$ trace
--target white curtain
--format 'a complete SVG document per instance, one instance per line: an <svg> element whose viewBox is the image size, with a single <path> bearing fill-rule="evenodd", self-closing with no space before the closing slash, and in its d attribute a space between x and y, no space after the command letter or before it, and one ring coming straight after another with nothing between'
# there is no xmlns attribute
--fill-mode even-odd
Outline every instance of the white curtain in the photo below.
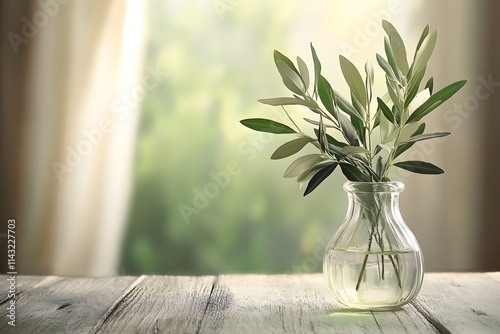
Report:
<svg viewBox="0 0 500 334"><path fill-rule="evenodd" d="M11 209L18 223L18 268L24 274L86 275L95 276L116 274L122 236L129 197L135 135L138 118L138 108L144 88L140 89L140 72L143 48L144 2L139 0L87 1L55 1L32 1L28 11L20 11L11 6L11 14L14 18L4 24L18 36L11 35L3 51L12 53L2 58L2 68L7 70L4 80L21 81L22 92L17 100L11 100L8 112L19 131L10 135L18 153L10 152L7 156L15 157L19 168L12 186L17 192L15 206ZM22 58L26 67L21 79L16 71L8 71L9 67L18 67ZM17 108L22 117L18 117L12 108ZM9 125L3 122L2 129Z"/></svg>

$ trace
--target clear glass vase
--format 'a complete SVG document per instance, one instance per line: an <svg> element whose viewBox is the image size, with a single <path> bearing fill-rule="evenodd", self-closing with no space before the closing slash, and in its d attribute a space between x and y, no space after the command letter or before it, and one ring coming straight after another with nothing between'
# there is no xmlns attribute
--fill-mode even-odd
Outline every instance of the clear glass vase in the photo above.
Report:
<svg viewBox="0 0 500 334"><path fill-rule="evenodd" d="M399 196L405 186L400 182L382 182L378 183L358 182L345 182L344 188L348 195L348 210L344 221L329 242L324 255L323 268L324 277L329 289L337 301L350 308L377 310L390 310L398 308L414 299L420 290L424 274L422 254L416 238L404 222L399 211Z"/></svg>

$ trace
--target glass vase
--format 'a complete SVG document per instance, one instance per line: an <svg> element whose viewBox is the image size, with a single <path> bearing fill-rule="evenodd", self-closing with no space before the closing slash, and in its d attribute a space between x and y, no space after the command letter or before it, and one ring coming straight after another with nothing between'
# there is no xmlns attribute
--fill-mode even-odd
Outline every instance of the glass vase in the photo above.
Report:
<svg viewBox="0 0 500 334"><path fill-rule="evenodd" d="M344 189L348 195L348 209L344 221L329 242L325 252L323 264L323 273L328 287L337 301L350 308L376 310L394 310L413 300L420 290L423 278L423 257L416 238L404 222L399 209L399 197L404 188L402 182L380 182L376 183L360 182L345 182Z"/></svg>

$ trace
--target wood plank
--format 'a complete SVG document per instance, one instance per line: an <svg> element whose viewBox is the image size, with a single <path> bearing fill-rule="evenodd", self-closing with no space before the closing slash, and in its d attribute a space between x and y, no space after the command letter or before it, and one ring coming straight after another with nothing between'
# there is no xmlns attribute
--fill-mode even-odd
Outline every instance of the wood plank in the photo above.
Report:
<svg viewBox="0 0 500 334"><path fill-rule="evenodd" d="M489 272L491 273L486 273L486 277L488 277L499 283L500 283L500 272Z"/></svg>
<svg viewBox="0 0 500 334"><path fill-rule="evenodd" d="M206 313L201 324L200 333L286 333L290 332L313 333L435 333L436 331L421 314L409 305L396 312L361 312L342 308L332 300L320 274L309 274L306 275L221 275L216 282Z"/></svg>
<svg viewBox="0 0 500 334"><path fill-rule="evenodd" d="M16 294L23 293L37 285L41 286L46 284L49 282L62 279L62 277L48 276L36 276L24 275L16 276ZM6 275L0 275L0 305L7 302L10 285L7 279L11 277Z"/></svg>
<svg viewBox="0 0 500 334"><path fill-rule="evenodd" d="M16 326L12 327L7 322L7 308L5 304L0 310L0 333L88 333L103 316L106 312L129 285L137 279L136 277L94 278L79 278L41 277L42 279L18 295L16 304ZM30 282L35 281L28 277L19 276L19 283L25 280Z"/></svg>
<svg viewBox="0 0 500 334"><path fill-rule="evenodd" d="M493 279L499 277L499 274L459 273L434 273L427 274L421 291L416 301L411 303L444 333L500 333L500 281Z"/></svg>
<svg viewBox="0 0 500 334"><path fill-rule="evenodd" d="M203 316L206 310L215 279L213 276L198 277L168 276L143 276L140 282L112 307L94 329L91 333L130 333L134 332L169 333L195 333L198 329Z"/></svg>

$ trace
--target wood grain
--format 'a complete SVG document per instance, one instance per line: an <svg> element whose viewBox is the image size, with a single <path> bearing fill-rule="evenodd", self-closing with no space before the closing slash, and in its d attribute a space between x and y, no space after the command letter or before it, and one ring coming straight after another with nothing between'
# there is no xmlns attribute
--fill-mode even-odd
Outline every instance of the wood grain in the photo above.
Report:
<svg viewBox="0 0 500 334"><path fill-rule="evenodd" d="M500 279L500 273L492 274L452 273L435 273L427 275L417 301L413 303L417 309L427 316L431 322L436 322L442 333L500 333Z"/></svg>
<svg viewBox="0 0 500 334"><path fill-rule="evenodd" d="M406 306L398 312L360 312L342 308L329 298L329 294L322 280L322 276L317 274L307 275L221 275L216 282L206 313L201 324L200 333L331 333L335 332L342 333L436 333L435 328L420 314L412 306Z"/></svg>
<svg viewBox="0 0 500 334"><path fill-rule="evenodd" d="M223 333L475 333L500 333L500 273L454 273L440 274L434 273L425 275L424 284L417 300L397 311L391 312L361 312L340 307L331 299L320 274L290 275L229 275L196 277L176 276L153 276L102 278L78 278L22 276L17 276L16 328L7 325L7 276L0 275L0 333Z"/></svg>
<svg viewBox="0 0 500 334"><path fill-rule="evenodd" d="M135 332L156 333L196 333L206 310L215 279L213 276L197 277L169 276L144 276L141 281L115 304L101 321L97 324L92 333L131 333Z"/></svg>
<svg viewBox="0 0 500 334"><path fill-rule="evenodd" d="M20 285L20 293L17 298L16 307L16 327L7 324L7 307L5 303L0 310L0 333L88 333L114 302L137 277L101 278L74 278L48 277L38 280L34 278L20 276L18 279L25 284L31 284L29 289L24 290Z"/></svg>

